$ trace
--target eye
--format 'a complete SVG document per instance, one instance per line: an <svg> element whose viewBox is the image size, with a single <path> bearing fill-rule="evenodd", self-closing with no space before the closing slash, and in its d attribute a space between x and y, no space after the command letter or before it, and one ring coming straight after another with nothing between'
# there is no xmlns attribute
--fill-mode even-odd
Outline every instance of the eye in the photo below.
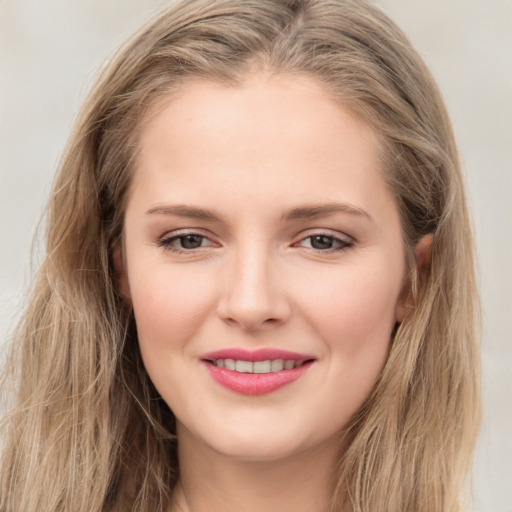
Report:
<svg viewBox="0 0 512 512"><path fill-rule="evenodd" d="M328 252L340 251L353 246L353 241L348 239L344 239L329 234L321 233L308 236L302 239L297 245L315 250L315 251Z"/></svg>
<svg viewBox="0 0 512 512"><path fill-rule="evenodd" d="M178 253L192 253L196 250L204 247L216 245L205 236L197 233L184 233L171 236L165 236L157 241L158 245L162 247L167 251Z"/></svg>

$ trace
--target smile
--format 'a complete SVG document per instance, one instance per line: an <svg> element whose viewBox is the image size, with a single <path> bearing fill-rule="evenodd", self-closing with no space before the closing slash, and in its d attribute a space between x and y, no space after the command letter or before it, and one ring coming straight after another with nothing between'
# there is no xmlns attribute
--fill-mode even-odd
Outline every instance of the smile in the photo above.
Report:
<svg viewBox="0 0 512 512"><path fill-rule="evenodd" d="M289 359L289 360L278 359L252 362L251 361L228 359L218 359L210 362L219 368L224 368L241 373L246 373L263 374L277 372L285 370L290 370L298 367L302 365L306 362L305 360L299 361Z"/></svg>
<svg viewBox="0 0 512 512"><path fill-rule="evenodd" d="M201 359L212 379L224 388L236 393L246 395L262 395L271 393L299 379L315 363L315 358L309 355L275 349L266 348L253 351L248 351L244 349L226 349L202 355Z"/></svg>

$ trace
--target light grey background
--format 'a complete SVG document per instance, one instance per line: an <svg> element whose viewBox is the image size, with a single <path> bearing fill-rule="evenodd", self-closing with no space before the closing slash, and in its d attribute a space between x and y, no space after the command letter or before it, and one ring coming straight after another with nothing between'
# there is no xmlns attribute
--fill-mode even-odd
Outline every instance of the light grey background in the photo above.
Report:
<svg viewBox="0 0 512 512"><path fill-rule="evenodd" d="M484 312L483 362L485 419L474 468L475 508L476 512L512 512L512 126L512 2L508 0L381 0L377 1L407 33L434 72L448 105L454 124L465 169L479 248L480 280ZM51 184L52 177L76 112L93 78L106 56L158 8L166 2L159 0L0 0L0 350L23 303L24 291L31 277L30 254L31 241Z"/></svg>

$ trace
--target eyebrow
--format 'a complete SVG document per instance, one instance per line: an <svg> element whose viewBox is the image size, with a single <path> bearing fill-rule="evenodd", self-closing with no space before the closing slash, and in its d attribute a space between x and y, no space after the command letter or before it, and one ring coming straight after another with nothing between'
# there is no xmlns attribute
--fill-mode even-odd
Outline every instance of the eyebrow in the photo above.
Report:
<svg viewBox="0 0 512 512"><path fill-rule="evenodd" d="M345 203L332 202L325 204L311 204L293 208L284 213L281 217L281 220L290 221L305 219L314 219L327 216L336 213L343 213L372 220L371 216L364 210L356 206ZM149 209L145 214L156 214L173 215L207 221L225 223L222 215L215 210L201 208L189 205L176 204L178 205L158 205Z"/></svg>
<svg viewBox="0 0 512 512"><path fill-rule="evenodd" d="M321 204L314 204L306 205L294 208L283 214L282 219L287 220L312 219L327 216L334 213L344 213L360 217L366 218L372 222L372 217L364 210L351 204L334 202L333 203Z"/></svg>
<svg viewBox="0 0 512 512"><path fill-rule="evenodd" d="M214 210L209 210L192 206L179 204L177 205L158 205L149 209L145 214L157 214L174 215L189 218L194 218L200 220L219 222L223 222L222 216Z"/></svg>

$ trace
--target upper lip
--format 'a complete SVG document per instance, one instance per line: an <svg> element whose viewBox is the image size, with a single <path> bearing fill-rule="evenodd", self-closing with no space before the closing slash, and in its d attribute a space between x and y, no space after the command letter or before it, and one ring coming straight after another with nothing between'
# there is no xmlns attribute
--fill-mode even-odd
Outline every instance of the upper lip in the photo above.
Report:
<svg viewBox="0 0 512 512"><path fill-rule="evenodd" d="M286 360L303 361L312 359L316 359L312 355L278 349L272 348L263 348L255 350L248 350L240 348L229 348L210 352L202 355L200 359L212 361L219 359L229 359L253 362L279 359Z"/></svg>

